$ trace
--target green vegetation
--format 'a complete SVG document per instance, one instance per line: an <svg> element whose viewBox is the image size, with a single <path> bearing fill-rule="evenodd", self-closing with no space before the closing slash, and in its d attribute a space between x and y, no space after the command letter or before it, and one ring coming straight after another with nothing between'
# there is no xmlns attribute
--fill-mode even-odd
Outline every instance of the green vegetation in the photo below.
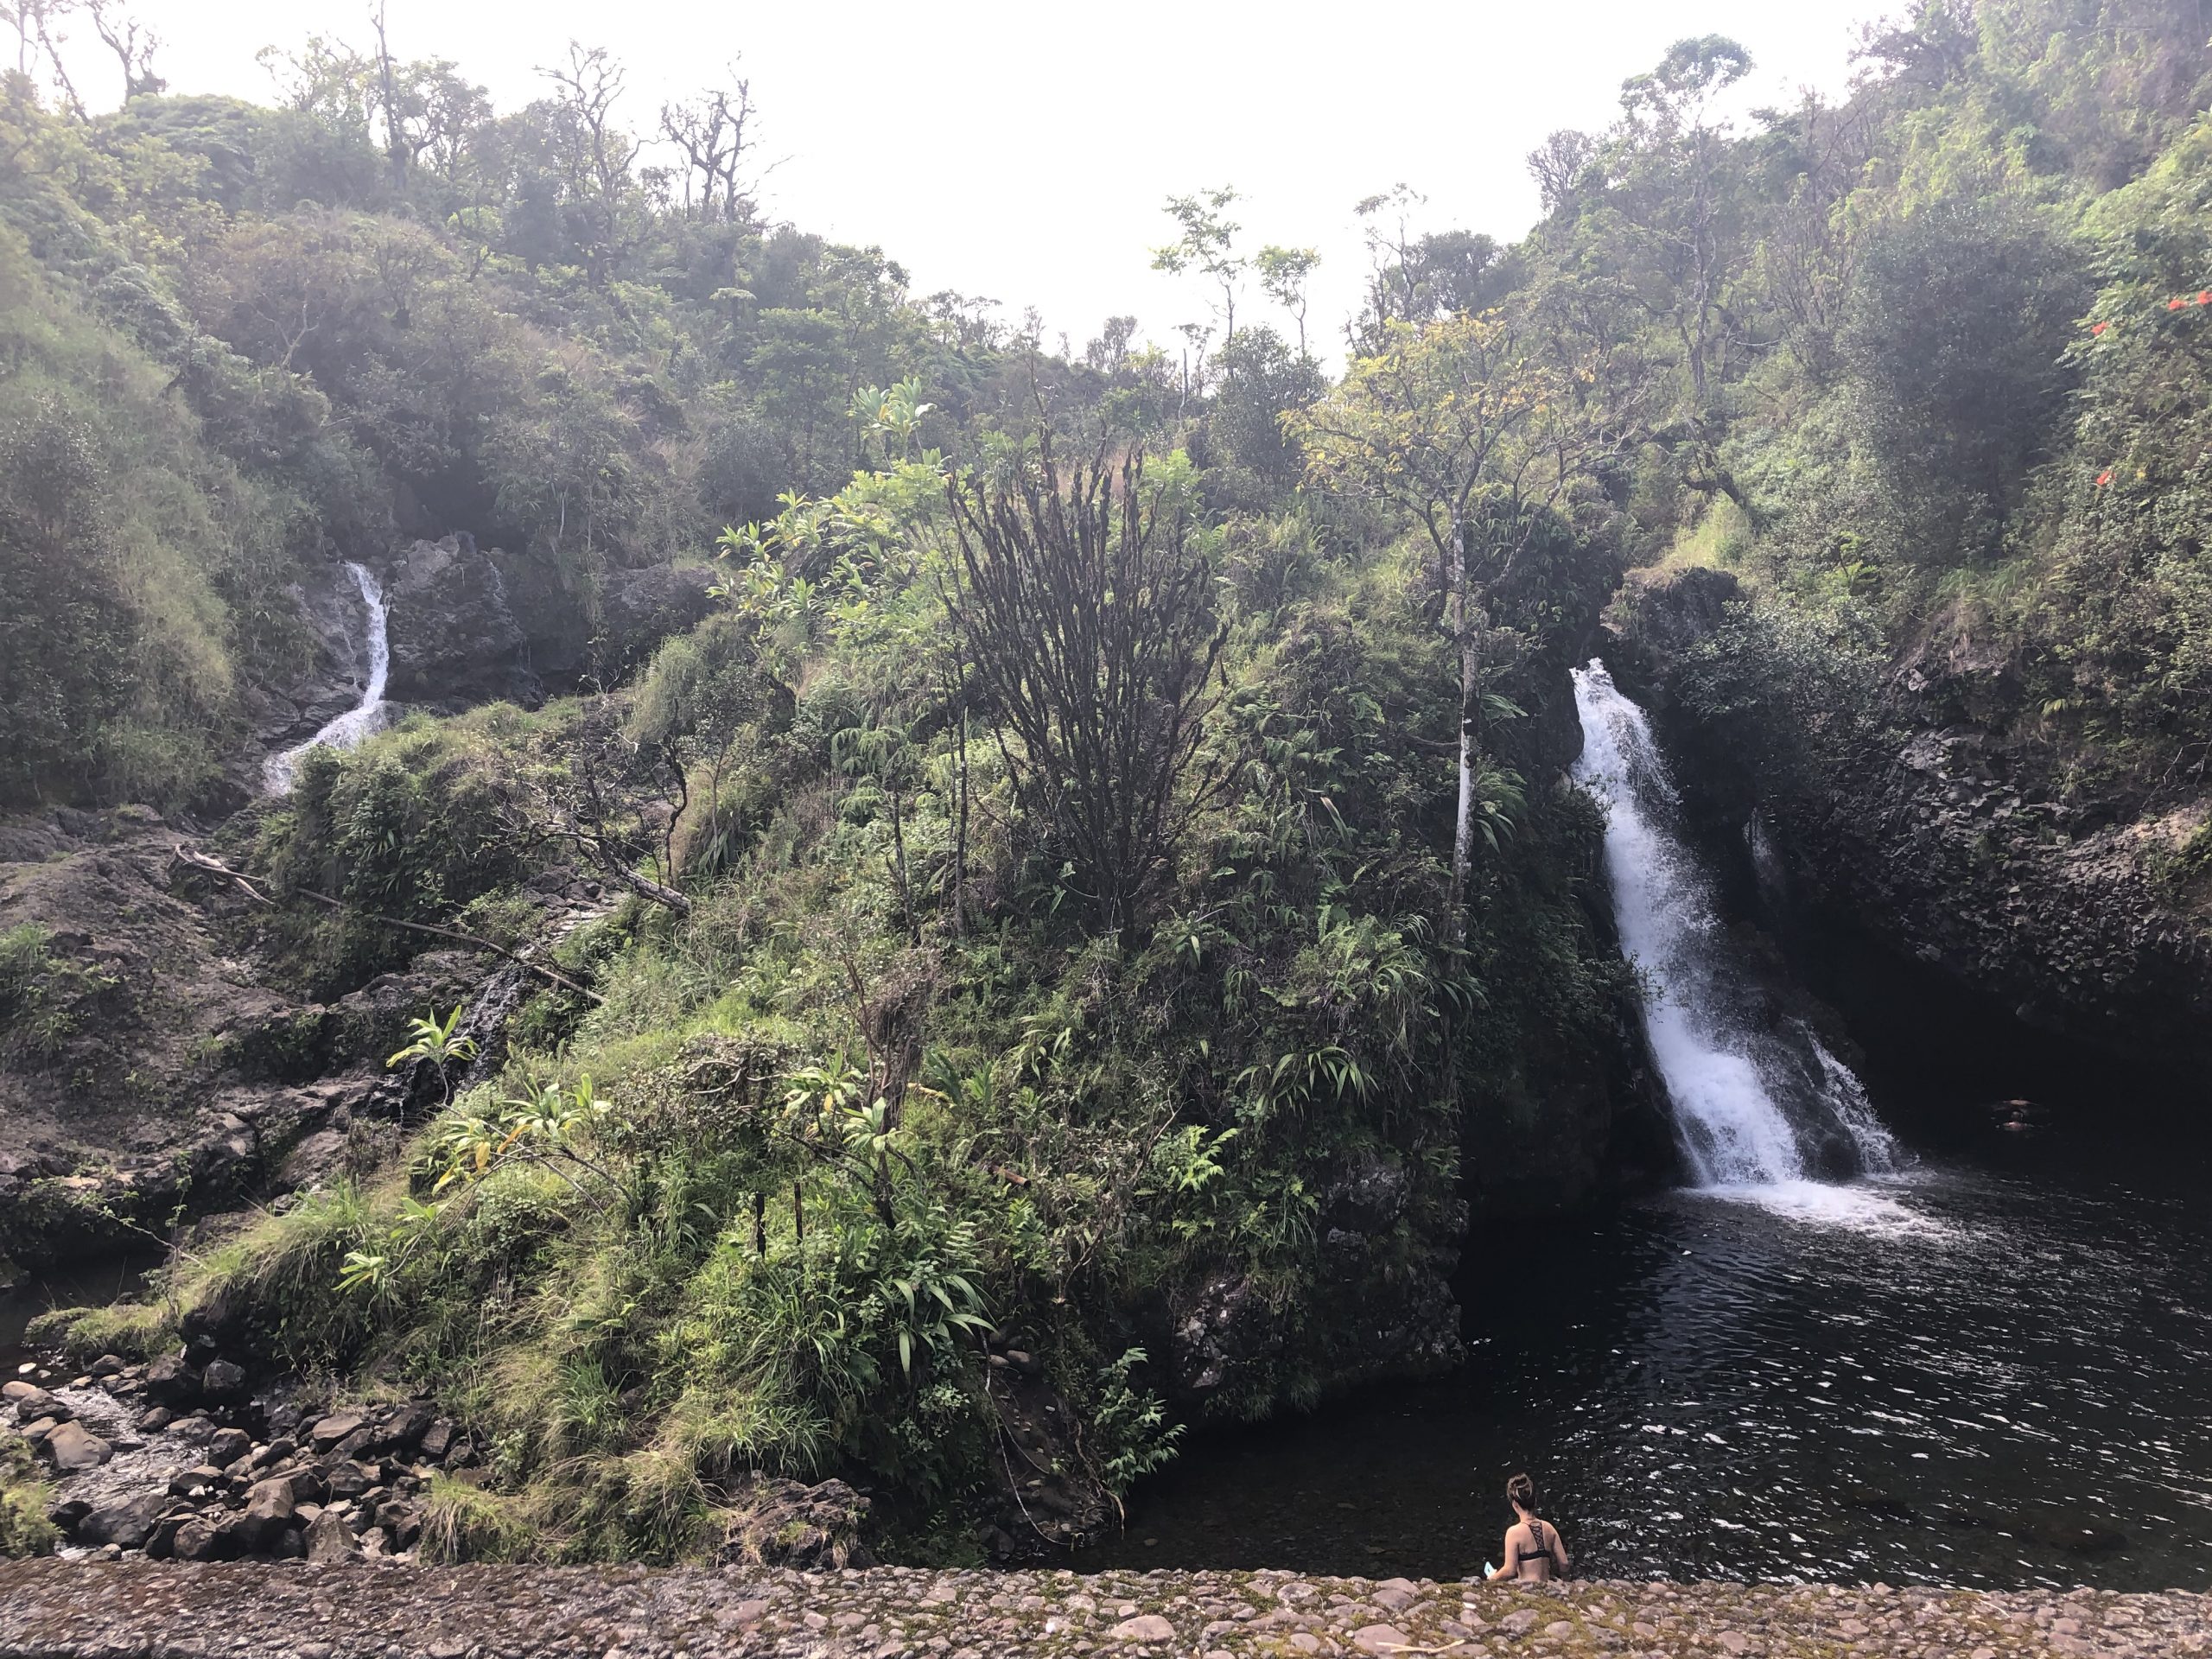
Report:
<svg viewBox="0 0 2212 1659"><path fill-rule="evenodd" d="M1024 1402L1064 1402L1055 1473L1117 1498L1199 1417L1253 1417L1452 1353L1447 1278L1485 1158L1594 1160L1604 1138L1561 1103L1606 1094L1626 976L1589 920L1597 811L1556 781L1573 740L1567 682L1625 566L1724 564L1754 592L1683 681L1778 769L1875 730L1899 658L1999 664L1960 693L2082 785L2202 770L2212 646L2195 499L2206 299L2202 32L2193 10L1931 3L1872 40L1860 88L1729 127L1713 111L1748 62L1730 41L1686 40L1627 86L1612 129L1555 136L1533 157L1547 216L1522 245L1413 228L1405 191L1363 203L1376 265L1344 375L1332 385L1306 345L1302 249L1244 250L1230 189L1173 198L1160 266L1206 276L1222 328L1175 367L1120 319L1068 361L950 294L916 302L888 258L759 223L743 192L741 87L667 115L690 169L649 180L612 113L620 70L580 48L526 110L499 116L446 64L387 65L322 45L296 63L283 110L143 92L100 120L42 109L17 74L0 110L0 296L14 366L0 401L0 581L29 607L0 664L10 798L202 795L236 731L237 690L301 650L281 589L309 554L452 524L506 544L588 617L604 573L720 549L719 609L624 685L402 727L303 765L295 790L232 833L276 895L336 900L258 913L264 950L326 999L405 963L435 925L545 952L576 984L538 987L487 1064L442 998L397 1055L428 1118L396 1167L312 1192L175 1270L168 1293L279 1363L366 1386L429 1385L493 1452L493 1489L442 1488L429 1532L449 1555L702 1555L747 1471L864 1478L899 1548L969 1550ZM44 942L8 935L0 969L11 1028L35 997ZM593 917L548 938L539 895L589 886ZM58 663L60 692L21 671L30 637Z"/></svg>
<svg viewBox="0 0 2212 1659"><path fill-rule="evenodd" d="M49 1554L58 1541L59 1531L47 1516L50 1491L39 1478L36 1464L29 1446L12 1435L0 1444L0 1559Z"/></svg>

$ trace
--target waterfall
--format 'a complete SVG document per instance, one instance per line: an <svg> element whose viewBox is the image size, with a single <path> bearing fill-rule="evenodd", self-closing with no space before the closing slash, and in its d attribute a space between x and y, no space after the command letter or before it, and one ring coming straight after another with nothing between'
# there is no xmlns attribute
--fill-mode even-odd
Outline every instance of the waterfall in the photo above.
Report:
<svg viewBox="0 0 2212 1659"><path fill-rule="evenodd" d="M381 728L390 659L386 610L380 586L373 574L362 564L348 561L345 566L359 590L365 611L368 678L359 702L332 720L302 744L270 757L264 764L264 782L270 793L280 793L289 788L302 758L320 745L349 749Z"/></svg>
<svg viewBox="0 0 2212 1659"><path fill-rule="evenodd" d="M1605 860L1623 950L1643 981L1644 1025L1688 1160L1700 1185L1713 1186L1794 1183L1821 1174L1885 1173L1897 1166L1896 1145L1876 1117L1858 1080L1801 1020L1761 1020L1756 998L1746 990L1715 910L1712 881L1673 825L1680 803L1643 710L1618 690L1603 664L1595 660L1573 676L1585 746L1573 775L1606 806Z"/></svg>

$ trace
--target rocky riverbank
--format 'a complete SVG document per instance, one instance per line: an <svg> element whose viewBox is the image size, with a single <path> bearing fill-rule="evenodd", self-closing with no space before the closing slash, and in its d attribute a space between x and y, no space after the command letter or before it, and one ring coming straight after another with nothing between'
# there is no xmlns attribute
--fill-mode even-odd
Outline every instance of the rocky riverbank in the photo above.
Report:
<svg viewBox="0 0 2212 1659"><path fill-rule="evenodd" d="M1530 1590L1391 1580L1304 1579L1286 1572L1116 1574L880 1569L837 1573L505 1567L426 1568L362 1563L295 1566L0 1563L0 1652L29 1659L167 1659L169 1655L301 1656L302 1659L562 1659L747 1655L988 1659L1001 1655L1245 1656L1452 1656L1455 1659L1574 1659L1580 1656L1724 1656L1730 1659L1840 1659L1854 1655L1921 1656L1924 1659L2027 1659L2030 1655L2172 1659L2212 1652L2212 1598L2190 1593L2142 1595L1599 1582Z"/></svg>

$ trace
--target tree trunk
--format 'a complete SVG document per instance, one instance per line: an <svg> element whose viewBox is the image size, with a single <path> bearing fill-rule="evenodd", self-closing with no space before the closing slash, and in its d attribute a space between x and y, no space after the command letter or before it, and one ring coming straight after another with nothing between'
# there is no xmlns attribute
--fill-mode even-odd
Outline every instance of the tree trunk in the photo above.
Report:
<svg viewBox="0 0 2212 1659"><path fill-rule="evenodd" d="M969 824L969 786L964 677L964 660L957 659L954 705L958 726L957 750L957 809L952 899L953 931L957 938L965 934L965 893Z"/></svg>
<svg viewBox="0 0 2212 1659"><path fill-rule="evenodd" d="M890 790L897 887L902 918L912 944L918 946L921 943L918 915L913 906L908 880L907 864L903 832L902 804L899 789L894 784Z"/></svg>
<svg viewBox="0 0 2212 1659"><path fill-rule="evenodd" d="M1452 945L1463 944L1465 938L1465 902L1471 862L1474 828L1476 760L1478 738L1479 679L1478 612L1472 603L1464 518L1455 518L1452 532L1452 623L1459 664L1459 722L1457 817L1453 842L1447 935Z"/></svg>

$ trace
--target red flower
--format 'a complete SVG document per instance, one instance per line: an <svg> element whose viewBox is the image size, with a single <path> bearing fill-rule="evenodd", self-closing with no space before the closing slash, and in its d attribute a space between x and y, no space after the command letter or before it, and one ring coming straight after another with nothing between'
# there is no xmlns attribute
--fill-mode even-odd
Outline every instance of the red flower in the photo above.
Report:
<svg viewBox="0 0 2212 1659"><path fill-rule="evenodd" d="M2173 311L2182 308L2187 302L2184 298L2177 297L2169 300L2168 309Z"/></svg>
<svg viewBox="0 0 2212 1659"><path fill-rule="evenodd" d="M2212 289L2200 291L2196 296L2196 303L2201 306L2212 302Z"/></svg>
<svg viewBox="0 0 2212 1659"><path fill-rule="evenodd" d="M2113 474L2112 469L2107 469L2098 476L2095 481L2098 487L2101 487L2108 485Z"/></svg>
<svg viewBox="0 0 2212 1659"><path fill-rule="evenodd" d="M2100 335L2108 328L2110 325L2106 321L2099 321L2091 325L2090 332L2094 337Z"/></svg>

